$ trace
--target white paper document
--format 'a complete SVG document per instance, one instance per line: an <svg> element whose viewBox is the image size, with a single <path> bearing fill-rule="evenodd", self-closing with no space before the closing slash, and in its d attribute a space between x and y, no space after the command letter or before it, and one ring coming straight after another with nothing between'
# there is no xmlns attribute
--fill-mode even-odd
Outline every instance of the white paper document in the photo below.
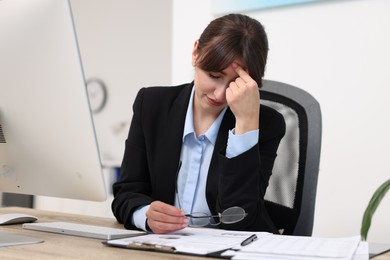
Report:
<svg viewBox="0 0 390 260"><path fill-rule="evenodd" d="M252 235L254 232L246 232L230 231L218 229L204 228L193 228L187 227L185 229L167 234L151 234L123 239L111 240L107 242L108 245L132 248L148 249L153 250L170 251L178 253L183 253L201 255L206 255L215 252L228 249L237 246L245 239ZM257 232L258 236L266 236L271 234L269 233Z"/></svg>
<svg viewBox="0 0 390 260"><path fill-rule="evenodd" d="M222 254L226 256L229 255L233 257L233 259L303 259L307 260L312 259L352 259L358 247L360 240L359 236L340 238L327 238L313 237L293 236L271 235L260 238L247 246L234 248L233 249Z"/></svg>
<svg viewBox="0 0 390 260"><path fill-rule="evenodd" d="M351 258L348 257L344 258L337 258L317 257L299 256L275 254L254 253L250 253L242 251L237 251L231 250L225 251L222 255L231 257L235 260L239 259L252 260L274 260L272 259L279 260L313 260L326 259L330 260L331 259L335 259L339 260L340 259L363 260L369 260L368 247L368 242L360 242L355 252Z"/></svg>
<svg viewBox="0 0 390 260"><path fill-rule="evenodd" d="M265 232L228 231L226 230L205 228L188 228L167 234L151 234L140 236L107 241L106 244L113 246L151 250L200 255L207 255L215 252L224 251L221 256L226 257L228 256L234 259L302 259L306 260L313 259L353 259L354 255L358 248L360 241L360 236L337 238L328 238L276 235ZM257 239L245 246L241 246L242 241L254 234L257 234ZM368 259L368 252L360 250L359 259Z"/></svg>
<svg viewBox="0 0 390 260"><path fill-rule="evenodd" d="M359 244L359 245L353 256L352 260L368 260L369 258L369 249L368 242L361 241Z"/></svg>

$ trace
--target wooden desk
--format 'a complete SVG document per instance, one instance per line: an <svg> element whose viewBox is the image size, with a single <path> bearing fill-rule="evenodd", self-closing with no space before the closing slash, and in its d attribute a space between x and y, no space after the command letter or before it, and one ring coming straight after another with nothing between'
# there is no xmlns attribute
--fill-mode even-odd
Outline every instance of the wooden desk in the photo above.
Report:
<svg viewBox="0 0 390 260"><path fill-rule="evenodd" d="M119 259L138 259L142 260L151 259L174 259L192 260L195 259L217 259L208 257L199 257L171 254L134 250L130 250L105 246L101 242L103 240L43 232L23 229L21 224L16 225L0 226L0 232L12 233L44 239L45 243L10 247L0 247L0 259L51 259L95 259L93 260L108 259L112 260ZM40 222L61 221L120 228L123 225L118 224L115 219L52 212L26 208L12 207L7 208L0 208L0 214L11 213L24 213L36 216ZM390 260L390 251L371 259L376 260Z"/></svg>
<svg viewBox="0 0 390 260"><path fill-rule="evenodd" d="M186 260L201 259L203 258L190 256L143 251L137 250L132 250L110 247L103 245L102 240L44 232L23 229L21 224L0 226L0 232L12 233L20 235L24 235L43 239L45 243L0 248L0 259L39 259L43 260L48 259L52 260L69 259L92 259L96 260L105 259L113 260L134 259L139 259L143 260L150 259L181 259ZM110 218L94 217L45 211L26 208L10 207L8 208L0 208L0 214L11 213L24 213L36 216L39 222L62 221L110 227L122 227L122 225L118 224L115 219ZM207 256L202 259L212 259Z"/></svg>
<svg viewBox="0 0 390 260"><path fill-rule="evenodd" d="M375 260L390 260L390 251L389 251L385 253L372 258L370 259Z"/></svg>

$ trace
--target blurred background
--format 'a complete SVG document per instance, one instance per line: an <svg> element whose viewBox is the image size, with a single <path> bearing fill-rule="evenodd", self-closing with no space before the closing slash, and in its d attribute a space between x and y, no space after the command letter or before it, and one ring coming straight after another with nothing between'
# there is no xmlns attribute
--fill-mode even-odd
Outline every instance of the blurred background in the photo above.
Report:
<svg viewBox="0 0 390 260"><path fill-rule="evenodd" d="M266 6L279 1L158 0L85 0L81 1L71 0L78 38L87 79L100 79L107 88L107 100L102 110L94 114L99 143L107 176L107 188L114 181L122 159L124 145L132 115L132 105L136 94L141 87L179 84L192 81L191 52L194 42L208 23L213 19L228 12L240 12L256 18L265 26L269 39L270 49L265 78L283 82L305 89L315 97L321 105L323 120L323 137L313 236L343 236L358 235L364 210L375 189L390 177L389 155L390 139L390 48L390 0L322 0L276 6ZM100 203L43 197L36 197L35 208L112 217L110 205L112 198L110 194L108 201ZM386 196L375 214L368 238L370 242L385 243L390 241L390 195Z"/></svg>

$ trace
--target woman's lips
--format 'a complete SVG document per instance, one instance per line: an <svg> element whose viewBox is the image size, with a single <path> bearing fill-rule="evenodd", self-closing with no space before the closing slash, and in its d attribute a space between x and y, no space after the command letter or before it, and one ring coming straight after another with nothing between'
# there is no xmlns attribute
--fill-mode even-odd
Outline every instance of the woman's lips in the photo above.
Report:
<svg viewBox="0 0 390 260"><path fill-rule="evenodd" d="M207 98L208 101L211 105L216 106L220 106L224 103L218 102L208 97Z"/></svg>

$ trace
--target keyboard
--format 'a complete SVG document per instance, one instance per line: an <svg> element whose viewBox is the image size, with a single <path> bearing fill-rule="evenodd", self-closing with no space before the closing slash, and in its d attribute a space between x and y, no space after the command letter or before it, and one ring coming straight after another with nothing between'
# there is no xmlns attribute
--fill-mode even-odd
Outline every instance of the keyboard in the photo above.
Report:
<svg viewBox="0 0 390 260"><path fill-rule="evenodd" d="M41 223L39 222L37 223L27 223L23 224L23 228L26 229L39 231L43 231L61 234L92 238L107 240L123 238L142 235L147 233L143 231L129 230L117 228L113 228L83 224L79 224L67 222L45 222Z"/></svg>

